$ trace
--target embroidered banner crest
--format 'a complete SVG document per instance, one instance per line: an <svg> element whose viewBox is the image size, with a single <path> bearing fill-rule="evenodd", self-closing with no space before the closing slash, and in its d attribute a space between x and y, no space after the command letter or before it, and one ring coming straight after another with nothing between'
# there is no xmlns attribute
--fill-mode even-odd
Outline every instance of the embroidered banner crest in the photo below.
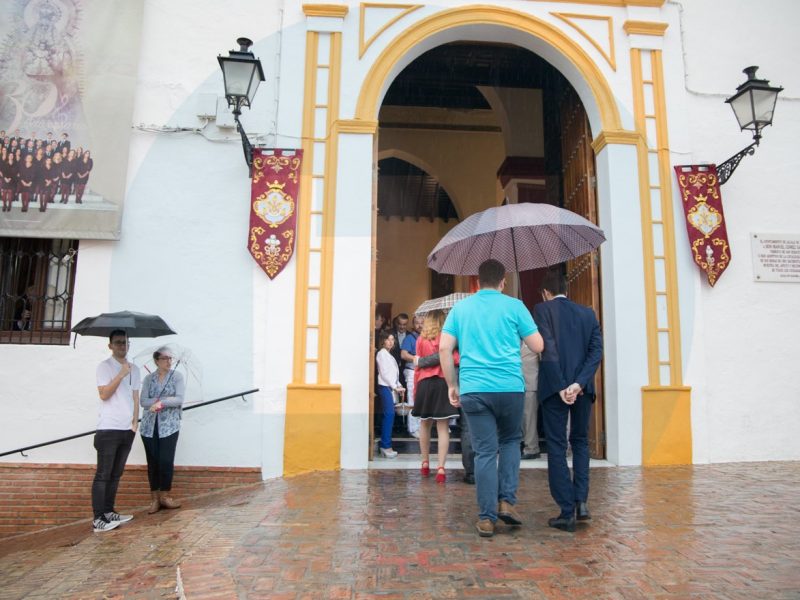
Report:
<svg viewBox="0 0 800 600"><path fill-rule="evenodd" d="M248 249L254 259L272 280L282 271L293 255L296 231L297 209L302 150L266 149L256 148L254 152Z"/></svg>
<svg viewBox="0 0 800 600"><path fill-rule="evenodd" d="M673 167L678 180L689 240L695 263L705 272L709 284L713 287L731 261L731 255L723 213L720 188L716 166L712 165L681 165Z"/></svg>

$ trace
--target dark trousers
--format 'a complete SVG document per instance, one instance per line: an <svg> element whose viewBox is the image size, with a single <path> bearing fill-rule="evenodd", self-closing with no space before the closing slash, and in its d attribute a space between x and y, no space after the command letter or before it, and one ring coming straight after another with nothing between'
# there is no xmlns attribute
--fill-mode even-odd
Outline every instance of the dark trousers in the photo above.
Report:
<svg viewBox="0 0 800 600"><path fill-rule="evenodd" d="M141 436L146 454L148 470L148 478L151 491L171 491L174 470L174 461L179 431L160 439L158 435L158 422L156 421L152 437Z"/></svg>
<svg viewBox="0 0 800 600"><path fill-rule="evenodd" d="M97 452L97 468L92 487L92 505L94 517L98 518L108 512L113 512L118 487L135 435L132 430L99 430L95 433L94 446Z"/></svg>
<svg viewBox="0 0 800 600"><path fill-rule="evenodd" d="M557 393L542 401L543 422L547 443L548 471L549 488L552 496L561 509L561 516L574 516L576 502L584 502L588 500L589 486L589 459L588 434L593 396L588 394L580 395L572 406L565 404ZM567 435L566 431L568 416L570 421L569 442L572 448L573 462L573 473L571 477L566 457L567 445Z"/></svg>
<svg viewBox="0 0 800 600"><path fill-rule="evenodd" d="M75 187L76 203L82 203L82 197L84 193L86 186L86 184L76 184Z"/></svg>
<svg viewBox="0 0 800 600"><path fill-rule="evenodd" d="M460 436L461 444L462 465L466 475L474 475L475 469L475 460L468 420L462 408L459 408L459 415L460 413L459 423L461 430Z"/></svg>

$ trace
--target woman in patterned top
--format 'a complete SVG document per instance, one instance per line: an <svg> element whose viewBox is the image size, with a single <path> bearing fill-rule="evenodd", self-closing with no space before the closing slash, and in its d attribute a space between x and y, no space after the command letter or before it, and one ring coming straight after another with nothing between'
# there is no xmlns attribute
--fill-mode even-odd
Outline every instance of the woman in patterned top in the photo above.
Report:
<svg viewBox="0 0 800 600"><path fill-rule="evenodd" d="M147 513L152 514L162 508L177 509L182 505L170 496L174 469L174 460L181 420L182 407L185 391L185 382L182 374L171 368L173 358L165 347L153 353L153 359L157 367L157 371L146 376L142 385L140 405L144 409L140 427L140 432L145 449L148 467L148 477L151 491L152 501Z"/></svg>

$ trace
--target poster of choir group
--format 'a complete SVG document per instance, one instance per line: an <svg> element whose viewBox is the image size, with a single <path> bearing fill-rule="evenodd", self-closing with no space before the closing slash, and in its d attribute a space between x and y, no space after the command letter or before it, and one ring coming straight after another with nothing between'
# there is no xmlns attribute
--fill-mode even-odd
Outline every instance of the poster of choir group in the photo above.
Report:
<svg viewBox="0 0 800 600"><path fill-rule="evenodd" d="M119 239L140 44L143 0L6 0L0 3L0 201L0 236L72 239Z"/></svg>

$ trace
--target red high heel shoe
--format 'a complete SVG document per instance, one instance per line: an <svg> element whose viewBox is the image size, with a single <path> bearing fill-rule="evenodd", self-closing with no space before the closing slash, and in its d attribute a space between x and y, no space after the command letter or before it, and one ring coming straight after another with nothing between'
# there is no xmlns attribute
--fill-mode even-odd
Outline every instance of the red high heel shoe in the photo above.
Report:
<svg viewBox="0 0 800 600"><path fill-rule="evenodd" d="M431 474L430 473L429 461L423 461L421 467L421 472L422 476L427 477Z"/></svg>
<svg viewBox="0 0 800 600"><path fill-rule="evenodd" d="M438 467L437 472L435 479L436 483L445 483L446 479L445 468L443 467Z"/></svg>

